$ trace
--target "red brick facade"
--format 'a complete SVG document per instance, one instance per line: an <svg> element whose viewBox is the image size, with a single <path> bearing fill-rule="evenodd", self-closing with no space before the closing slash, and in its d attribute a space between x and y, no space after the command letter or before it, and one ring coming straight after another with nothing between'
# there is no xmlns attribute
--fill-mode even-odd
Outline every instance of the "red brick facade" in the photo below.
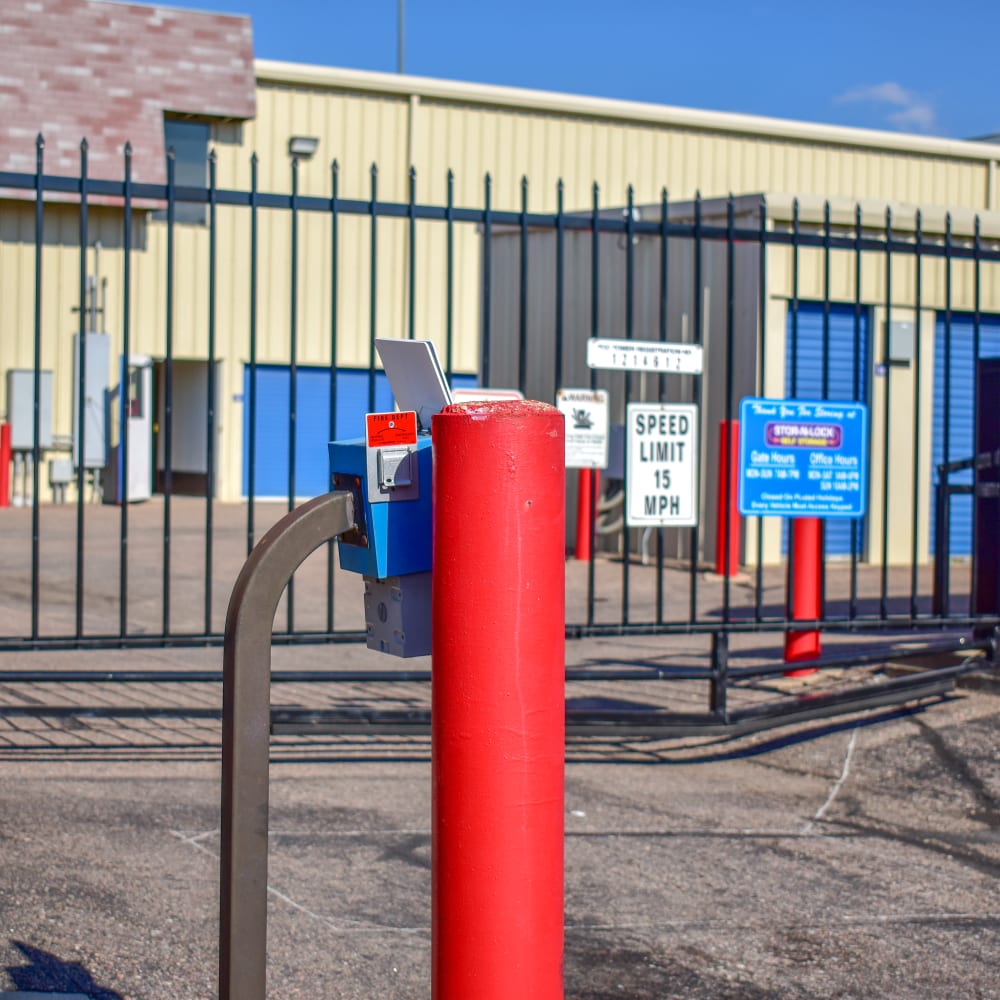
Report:
<svg viewBox="0 0 1000 1000"><path fill-rule="evenodd" d="M35 138L40 131L45 138L44 169L47 174L79 175L81 138L89 140L89 176L114 179L122 176L122 150L127 140L133 144L133 180L156 183L165 182L164 112L247 120L255 115L255 86L250 18L101 0L0 0L0 170L35 171Z"/></svg>

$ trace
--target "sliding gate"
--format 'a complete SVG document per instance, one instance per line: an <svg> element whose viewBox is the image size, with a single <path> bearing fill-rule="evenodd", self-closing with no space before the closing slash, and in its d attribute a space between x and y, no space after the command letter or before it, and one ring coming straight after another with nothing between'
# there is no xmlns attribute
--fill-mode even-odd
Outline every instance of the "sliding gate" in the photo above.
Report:
<svg viewBox="0 0 1000 1000"><path fill-rule="evenodd" d="M516 390L551 403L562 388L603 389L609 394L609 466L586 481L598 512L591 525L576 470L567 474L567 637L686 636L700 641L706 666L679 672L710 680L712 711L725 716L729 685L782 671L773 648L788 627L786 522L779 518L741 518L735 514L734 423L743 396L856 401L869 407L871 462L866 514L860 521L827 525L819 626L845 662L879 661L885 638L926 638L954 650L1000 625L997 608L973 611L967 563L950 565L950 603L933 606L935 468L976 438L975 360L993 351L1000 300L1000 251L974 224L959 232L948 217L925 220L920 211L747 195L636 204L631 191L539 191L523 180L519 205L495 205L488 175L478 205L455 205L450 173L443 201L424 201L412 170L405 201L381 201L374 167L365 197L346 197L336 162L324 197L301 195L294 160L288 194L259 191L255 159L246 190L218 187L214 159L205 189L182 187L133 183L127 155L121 179L91 179L83 147L78 177L48 176L40 142L35 173L0 173L0 214L25 237L3 250L31 272L32 327L0 315L0 337L31 392L27 418L20 412L12 463L13 504L0 510L0 651L221 645L226 601L243 558L268 527L318 489L316 454L304 454L303 421L321 420L321 441L351 433L359 413L386 402L373 339L386 334L434 340L452 384ZM154 497L145 503L120 503L102 490L106 469L76 462L88 375L70 346L90 336L97 318L110 343L109 392L128 381L128 358L146 356L155 364ZM655 527L628 524L626 407L637 402L689 404L697 415L694 525ZM362 641L361 597L341 581L334 548L327 545L299 571L279 609L275 643ZM593 339L679 344L703 349L702 374L589 368L586 345ZM108 413L108 442L128 467L134 398ZM199 489L184 491L177 455L199 454ZM955 507L953 536L975 536L975 506ZM574 560L578 516L593 535L593 560ZM206 205L206 225L194 228L176 222L178 205ZM194 361L205 374L195 391L178 377ZM195 252L200 265L178 282L179 255ZM281 260L267 252L278 231L290 250ZM204 415L197 433L191 432L191 412Z"/></svg>

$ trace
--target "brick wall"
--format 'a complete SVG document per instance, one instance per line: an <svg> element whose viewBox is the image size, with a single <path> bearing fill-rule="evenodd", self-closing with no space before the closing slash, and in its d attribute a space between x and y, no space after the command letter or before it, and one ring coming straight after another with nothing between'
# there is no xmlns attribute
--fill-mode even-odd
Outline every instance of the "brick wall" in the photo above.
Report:
<svg viewBox="0 0 1000 1000"><path fill-rule="evenodd" d="M87 0L0 0L0 170L35 171L35 138L40 131L45 138L44 173L78 175L80 139L88 138L90 177L113 178L122 177L122 150L127 140L133 145L133 179L142 182L165 183L163 111L237 119L253 118L256 110L251 21L246 17L210 14L157 6Z"/></svg>

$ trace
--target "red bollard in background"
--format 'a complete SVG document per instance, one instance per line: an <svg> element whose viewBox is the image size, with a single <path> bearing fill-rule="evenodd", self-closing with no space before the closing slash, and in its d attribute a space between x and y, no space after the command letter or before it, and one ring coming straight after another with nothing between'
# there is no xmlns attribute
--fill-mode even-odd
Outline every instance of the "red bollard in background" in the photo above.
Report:
<svg viewBox="0 0 1000 1000"><path fill-rule="evenodd" d="M596 515L596 499L600 490L600 469L580 468L578 478L575 558L579 561L590 561L592 557L594 526Z"/></svg>
<svg viewBox="0 0 1000 1000"><path fill-rule="evenodd" d="M433 418L432 847L432 997L440 1000L562 1000L565 674L565 523L564 417L556 408L534 401L453 403Z"/></svg>
<svg viewBox="0 0 1000 1000"><path fill-rule="evenodd" d="M719 489L716 546L716 575L736 576L739 570L740 524L738 505L739 451L739 421L720 421L719 434ZM727 442L730 426L732 430L727 476ZM725 562L728 550L728 568Z"/></svg>
<svg viewBox="0 0 1000 1000"><path fill-rule="evenodd" d="M12 453L11 448L11 429L9 423L0 423L0 508L10 506L10 482Z"/></svg>
<svg viewBox="0 0 1000 1000"><path fill-rule="evenodd" d="M821 617L822 563L822 524L818 517L793 518L791 536L790 557L793 561L792 620L814 620ZM803 630L790 630L786 633L784 658L786 663L816 659L820 654L820 632L815 629ZM785 671L785 676L803 676L816 672L816 667Z"/></svg>

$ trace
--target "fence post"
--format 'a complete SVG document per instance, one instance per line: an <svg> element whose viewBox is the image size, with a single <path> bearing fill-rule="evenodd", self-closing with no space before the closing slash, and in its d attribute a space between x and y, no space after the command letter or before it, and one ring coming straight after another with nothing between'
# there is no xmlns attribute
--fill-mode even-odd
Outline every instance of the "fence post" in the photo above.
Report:
<svg viewBox="0 0 1000 1000"><path fill-rule="evenodd" d="M11 450L11 431L9 423L0 423L0 508L8 507L10 503L10 475L12 455Z"/></svg>
<svg viewBox="0 0 1000 1000"><path fill-rule="evenodd" d="M590 561L593 556L593 542L596 513L596 498L599 494L600 484L600 469L580 468L578 478L575 558L579 561Z"/></svg>
<svg viewBox="0 0 1000 1000"><path fill-rule="evenodd" d="M821 618L822 562L822 524L820 519L815 517L794 518L792 522L791 557L793 564L793 591L791 598L792 620L815 620ZM818 629L795 630L790 628L786 633L784 658L787 663L818 658L821 652L820 633ZM816 667L785 671L786 676L801 676L815 672Z"/></svg>
<svg viewBox="0 0 1000 1000"><path fill-rule="evenodd" d="M711 657L712 669L710 685L710 710L724 722L729 722L729 715L727 703L728 685L729 641L729 634L721 631L712 633L711 646Z"/></svg>
<svg viewBox="0 0 1000 1000"><path fill-rule="evenodd" d="M565 554L564 417L553 406L531 401L452 404L433 418L432 919L432 995L435 1000L562 1000L565 673L564 586Z"/></svg>
<svg viewBox="0 0 1000 1000"><path fill-rule="evenodd" d="M716 548L716 574L732 577L737 575L739 570L740 528L738 504L739 448L739 420L723 421L719 424L719 485Z"/></svg>
<svg viewBox="0 0 1000 1000"><path fill-rule="evenodd" d="M936 487L934 564L932 603L932 614L942 617L948 616L950 600L950 492L947 474L939 469L939 482Z"/></svg>

